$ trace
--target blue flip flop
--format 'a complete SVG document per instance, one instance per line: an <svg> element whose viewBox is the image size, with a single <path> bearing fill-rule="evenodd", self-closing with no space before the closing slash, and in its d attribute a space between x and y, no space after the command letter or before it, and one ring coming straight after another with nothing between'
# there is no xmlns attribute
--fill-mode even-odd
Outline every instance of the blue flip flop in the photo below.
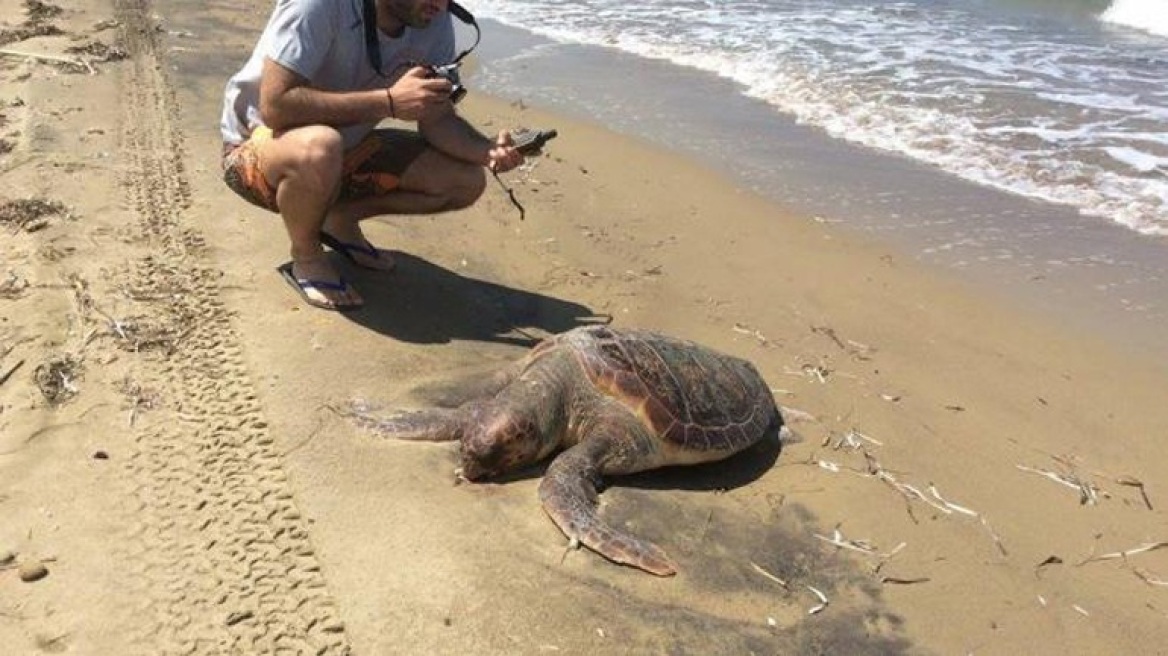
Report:
<svg viewBox="0 0 1168 656"><path fill-rule="evenodd" d="M320 242L347 259L351 263L362 268L378 271L389 272L395 267L395 263L385 254L367 241L363 240L362 243L345 242L324 231L320 231ZM368 256L374 259L389 261L390 269L383 269L364 265L357 261L353 254L355 252Z"/></svg>
<svg viewBox="0 0 1168 656"><path fill-rule="evenodd" d="M349 288L348 283L342 278L335 282L318 280L297 278L292 271L292 263L288 262L276 268L286 282L296 290L307 304L318 308L343 312L362 308L364 303L338 305L320 301L311 297L305 291L309 289L313 289L346 292Z"/></svg>

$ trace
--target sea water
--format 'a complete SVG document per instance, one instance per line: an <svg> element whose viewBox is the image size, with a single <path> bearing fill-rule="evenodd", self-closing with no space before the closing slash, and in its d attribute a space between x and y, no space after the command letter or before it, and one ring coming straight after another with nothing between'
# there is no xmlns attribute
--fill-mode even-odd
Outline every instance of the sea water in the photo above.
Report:
<svg viewBox="0 0 1168 656"><path fill-rule="evenodd" d="M487 32L470 87L563 110L669 146L730 173L755 190L826 220L899 239L922 257L971 272L994 285L1019 290L1025 301L1128 335L1136 328L1152 342L1162 342L1168 311L1168 0L910 0L894 2L842 0L464 0Z"/></svg>

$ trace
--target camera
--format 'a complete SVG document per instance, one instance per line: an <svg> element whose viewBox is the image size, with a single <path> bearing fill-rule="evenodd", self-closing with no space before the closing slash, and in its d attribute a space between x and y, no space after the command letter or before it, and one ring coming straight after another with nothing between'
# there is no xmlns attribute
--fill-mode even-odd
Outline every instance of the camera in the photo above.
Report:
<svg viewBox="0 0 1168 656"><path fill-rule="evenodd" d="M456 104L465 97L467 90L460 82L457 70L460 65L459 61L454 63L438 66L428 66L432 77L441 77L451 82L452 86L450 94L450 99L452 103Z"/></svg>

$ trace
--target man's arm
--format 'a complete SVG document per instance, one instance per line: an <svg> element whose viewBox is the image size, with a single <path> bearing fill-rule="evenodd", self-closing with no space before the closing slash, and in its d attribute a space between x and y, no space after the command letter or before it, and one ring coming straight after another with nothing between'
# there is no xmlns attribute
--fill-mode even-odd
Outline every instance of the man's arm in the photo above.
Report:
<svg viewBox="0 0 1168 656"><path fill-rule="evenodd" d="M418 120L429 108L446 102L451 88L450 82L446 79L425 77L423 68L409 71L388 88L347 92L330 92L310 87L306 78L270 59L265 59L261 77L259 110L264 124L276 131L312 124L340 127L366 122L375 122L391 116L404 120Z"/></svg>
<svg viewBox="0 0 1168 656"><path fill-rule="evenodd" d="M453 104L446 102L431 108L422 115L418 123L420 133L432 147L456 159L489 167L498 173L513 169L523 163L525 157L511 145L510 133L502 130L493 141L481 133L455 112Z"/></svg>

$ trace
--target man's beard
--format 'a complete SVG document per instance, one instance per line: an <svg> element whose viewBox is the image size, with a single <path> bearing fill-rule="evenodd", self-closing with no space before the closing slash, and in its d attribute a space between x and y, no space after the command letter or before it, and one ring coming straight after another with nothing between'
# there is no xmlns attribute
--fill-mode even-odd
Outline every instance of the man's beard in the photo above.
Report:
<svg viewBox="0 0 1168 656"><path fill-rule="evenodd" d="M421 7L417 7L408 0L403 1L391 1L387 5L388 10L393 17L405 25L415 29L422 29L428 27L433 18L428 18L423 15Z"/></svg>

